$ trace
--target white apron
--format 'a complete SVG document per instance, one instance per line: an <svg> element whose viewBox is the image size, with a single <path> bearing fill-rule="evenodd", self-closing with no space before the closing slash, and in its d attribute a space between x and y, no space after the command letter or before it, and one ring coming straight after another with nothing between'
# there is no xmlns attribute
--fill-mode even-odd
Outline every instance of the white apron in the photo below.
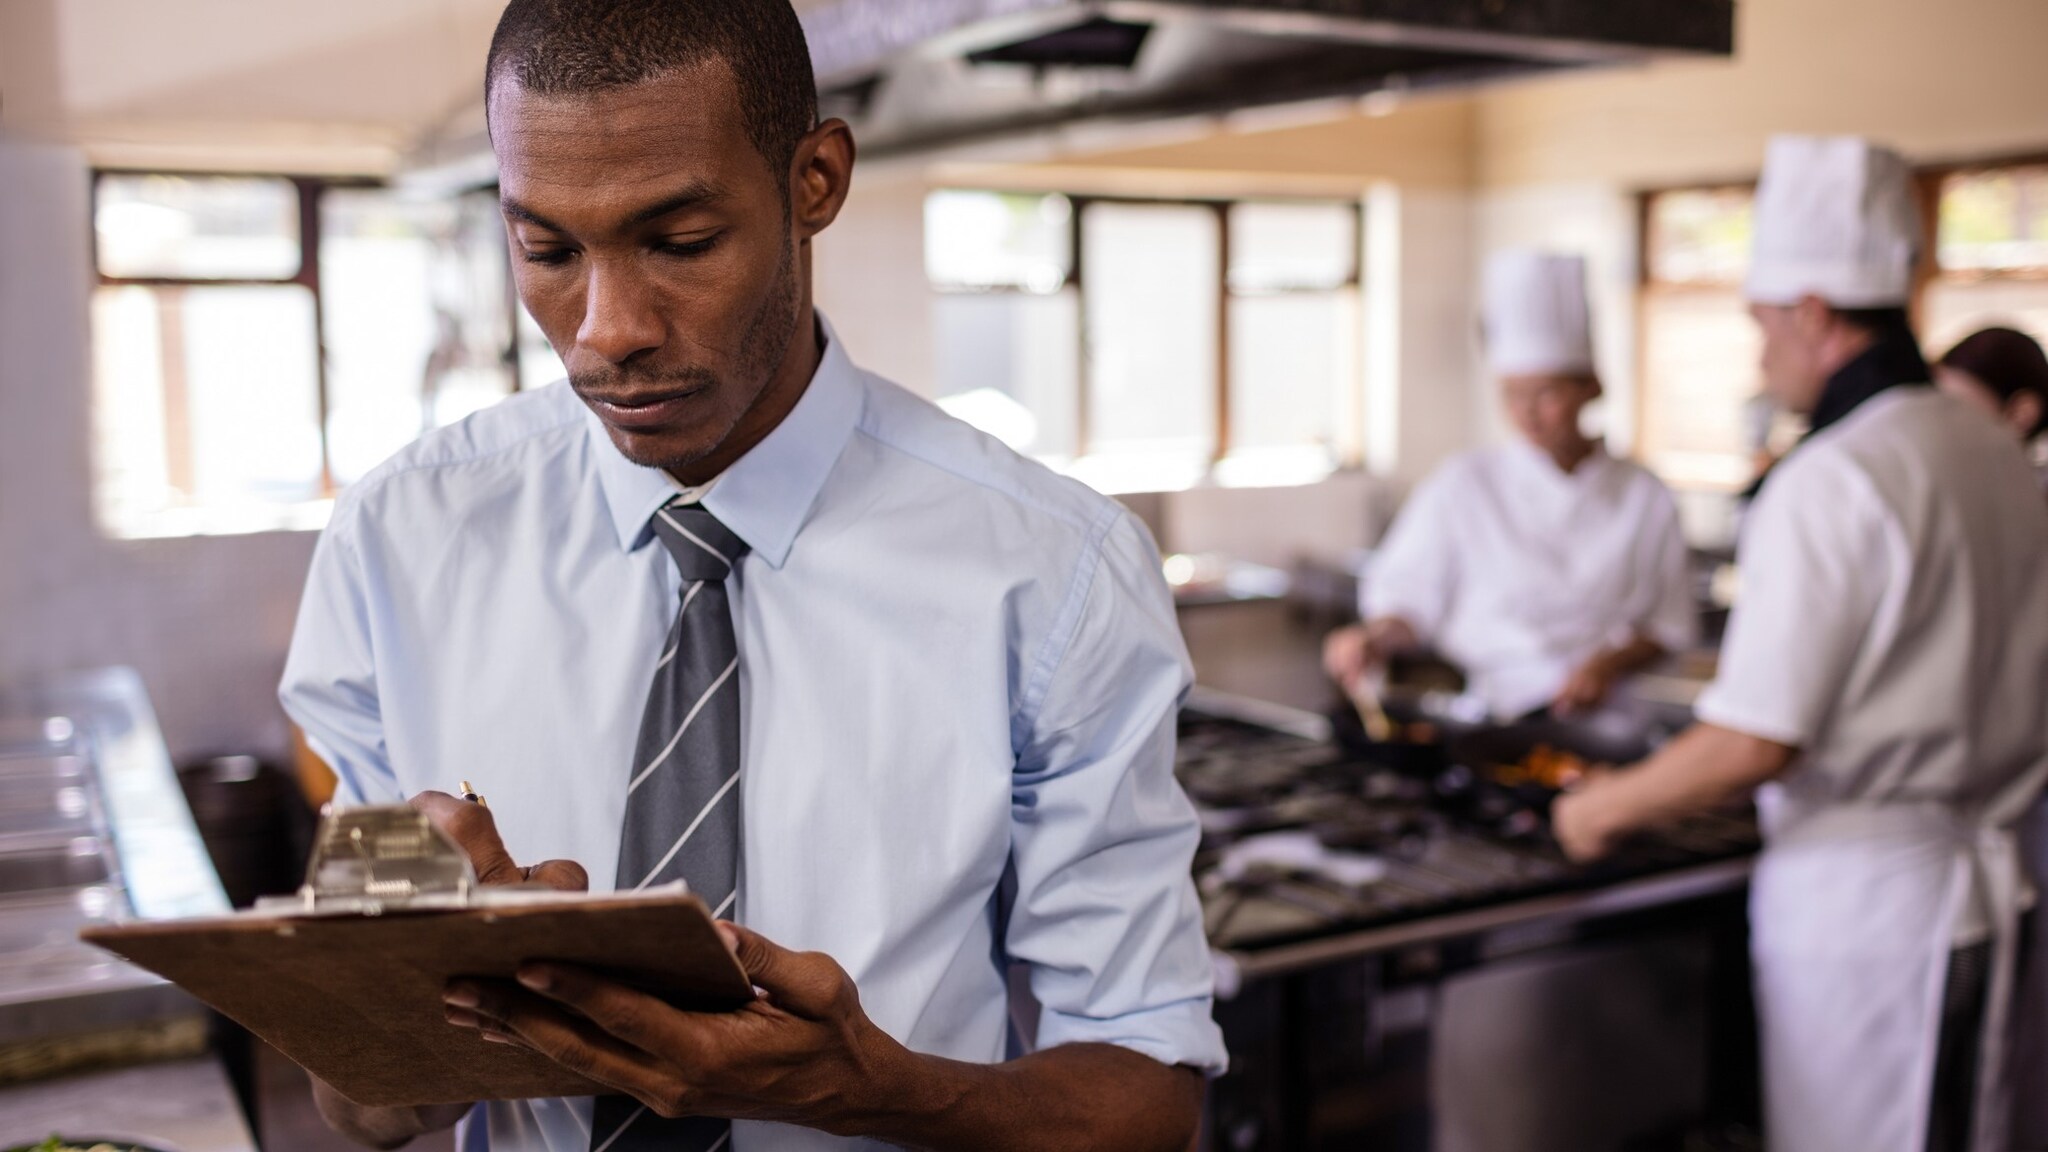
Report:
<svg viewBox="0 0 2048 1152"><path fill-rule="evenodd" d="M1954 932L1977 875L1987 896L1993 952L1970 1152L2005 1152L2006 1052L2022 886L2014 831L1970 825L1940 806L1839 805L1780 820L1774 810L1777 796L1763 798L1767 846L1756 869L1751 896L1752 953L1762 1046L1767 1137L1774 1152L1925 1152L1944 989Z"/></svg>

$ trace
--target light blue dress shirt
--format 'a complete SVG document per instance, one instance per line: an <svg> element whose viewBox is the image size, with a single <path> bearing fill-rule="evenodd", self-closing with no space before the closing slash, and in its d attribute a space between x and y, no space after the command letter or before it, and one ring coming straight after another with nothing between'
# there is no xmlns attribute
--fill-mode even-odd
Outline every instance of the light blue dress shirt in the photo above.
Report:
<svg viewBox="0 0 2048 1152"><path fill-rule="evenodd" d="M828 952L851 973L873 1021L915 1051L989 1063L1010 1055L1009 966L1028 974L1038 1047L1100 1041L1215 1072L1226 1059L1211 1013L1212 968L1189 871L1199 826L1172 774L1176 708L1192 676L1150 537L1121 506L1014 453L896 386L855 368L831 336L812 385L783 424L719 478L703 503L751 546L732 578L743 709L742 858L738 919L787 947ZM577 859L601 890L613 874L639 717L680 589L675 567L646 525L677 488L664 473L630 464L565 382L519 396L419 441L346 491L318 548L281 689L283 705L337 772L342 801L392 802L468 779L485 795L515 859ZM588 1100L497 1102L472 1115L461 1140L467 1152L588 1152ZM873 1147L781 1125L737 1123L737 1152Z"/></svg>

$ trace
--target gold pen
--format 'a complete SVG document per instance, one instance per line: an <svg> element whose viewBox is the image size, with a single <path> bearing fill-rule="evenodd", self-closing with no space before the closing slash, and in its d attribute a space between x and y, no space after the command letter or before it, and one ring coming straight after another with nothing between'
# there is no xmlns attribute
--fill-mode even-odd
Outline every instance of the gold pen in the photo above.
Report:
<svg viewBox="0 0 2048 1152"><path fill-rule="evenodd" d="M476 804L482 807L488 807L487 801L480 793L476 792L469 781L464 780L460 782L460 795L463 800Z"/></svg>

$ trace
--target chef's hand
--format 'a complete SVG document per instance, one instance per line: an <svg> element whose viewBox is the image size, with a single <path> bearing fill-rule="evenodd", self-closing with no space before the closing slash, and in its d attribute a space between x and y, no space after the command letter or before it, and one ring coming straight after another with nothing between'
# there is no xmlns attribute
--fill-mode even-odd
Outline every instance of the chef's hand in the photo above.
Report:
<svg viewBox="0 0 2048 1152"><path fill-rule="evenodd" d="M518 987L457 979L446 989L447 1020L458 1027L477 1029L485 1039L524 1046L619 1093L631 1095L664 1117L693 1115L790 1122L848 1135L855 1102L871 1099L891 1068L900 1067L909 1053L866 1017L852 978L828 955L788 951L747 929L721 922L718 927L759 990L755 1001L733 1013L691 1013L573 966L531 962L518 970Z"/></svg>
<svg viewBox="0 0 2048 1152"><path fill-rule="evenodd" d="M1340 685L1352 685L1371 668L1385 663L1389 658L1419 646L1419 639L1413 628L1404 620L1394 617L1385 617L1339 629L1326 638L1324 650L1324 667L1329 676Z"/></svg>
<svg viewBox="0 0 2048 1152"><path fill-rule="evenodd" d="M1596 709L1607 699L1617 676L1605 654L1593 657L1574 670L1569 676L1551 704L1552 713L1562 719Z"/></svg>
<svg viewBox="0 0 2048 1152"><path fill-rule="evenodd" d="M1610 816L1618 779L1612 770L1596 769L1590 771L1572 788L1555 799L1551 812L1552 831L1561 848L1570 859L1582 863L1596 860L1611 853L1623 837L1622 829Z"/></svg>
<svg viewBox="0 0 2048 1152"><path fill-rule="evenodd" d="M461 847L470 859L481 885L504 885L534 883L565 891L587 891L588 873L578 862L564 860L547 860L525 868L516 864L503 843L489 808L442 792L428 791L416 795L408 802Z"/></svg>

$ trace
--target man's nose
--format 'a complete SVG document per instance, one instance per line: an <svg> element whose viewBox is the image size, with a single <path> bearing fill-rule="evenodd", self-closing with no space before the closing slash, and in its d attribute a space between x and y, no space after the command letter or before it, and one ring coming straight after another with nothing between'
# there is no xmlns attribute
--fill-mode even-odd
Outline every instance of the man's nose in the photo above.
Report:
<svg viewBox="0 0 2048 1152"><path fill-rule="evenodd" d="M608 362L620 365L637 354L661 346L665 328L655 302L655 295L631 261L591 261L586 289L585 314L577 335L577 344Z"/></svg>

